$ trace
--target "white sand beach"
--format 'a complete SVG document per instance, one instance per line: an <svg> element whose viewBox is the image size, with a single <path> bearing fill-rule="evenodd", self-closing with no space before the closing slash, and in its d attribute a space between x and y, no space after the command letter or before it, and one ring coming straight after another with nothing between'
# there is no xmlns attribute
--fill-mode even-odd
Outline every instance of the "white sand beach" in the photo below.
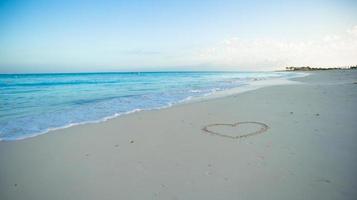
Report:
<svg viewBox="0 0 357 200"><path fill-rule="evenodd" d="M8 142L0 142L0 200L61 200L65 199L81 200L100 199L104 200L131 199L242 199L292 200L333 199L357 199L357 70L332 70L313 72L308 76L294 79L300 84L291 84L266 87L224 97L179 105L165 109L139 112L119 117L102 123L81 125L55 131L39 136L23 140Z"/></svg>

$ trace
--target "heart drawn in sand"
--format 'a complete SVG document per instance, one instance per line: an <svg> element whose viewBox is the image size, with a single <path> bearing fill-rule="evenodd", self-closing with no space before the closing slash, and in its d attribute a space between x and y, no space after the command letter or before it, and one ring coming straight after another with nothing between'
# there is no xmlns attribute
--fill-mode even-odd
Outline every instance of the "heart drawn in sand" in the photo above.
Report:
<svg viewBox="0 0 357 200"><path fill-rule="evenodd" d="M203 127L202 130L208 133L214 134L223 137L234 139L242 138L251 136L259 134L264 132L268 130L269 126L263 123L259 122L249 121L245 121L247 122L239 122L231 124L218 123L214 124L210 124Z"/></svg>

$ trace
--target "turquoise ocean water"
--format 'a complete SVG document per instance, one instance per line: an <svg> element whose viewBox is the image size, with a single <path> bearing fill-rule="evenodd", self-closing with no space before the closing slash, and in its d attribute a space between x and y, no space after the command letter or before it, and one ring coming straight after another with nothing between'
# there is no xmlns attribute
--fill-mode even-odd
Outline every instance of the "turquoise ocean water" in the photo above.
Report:
<svg viewBox="0 0 357 200"><path fill-rule="evenodd" d="M251 82L257 79L270 79L295 77L295 73L269 72L139 72L130 73L84 73L62 74L0 74L0 140L17 140L41 134L53 129L66 127L77 124L100 121L124 114L140 110L156 109L170 106L192 98L205 96L228 89L247 86Z"/></svg>

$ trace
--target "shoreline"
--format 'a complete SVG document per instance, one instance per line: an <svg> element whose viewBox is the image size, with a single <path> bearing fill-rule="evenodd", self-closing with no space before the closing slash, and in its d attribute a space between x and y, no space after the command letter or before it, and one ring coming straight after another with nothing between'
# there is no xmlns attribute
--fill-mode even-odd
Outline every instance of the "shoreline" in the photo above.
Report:
<svg viewBox="0 0 357 200"><path fill-rule="evenodd" d="M0 142L0 199L9 200L26 199L30 200L45 199L72 199L78 200L103 199L107 200L122 199L263 199L271 200L280 199L298 200L302 199L351 200L357 196L357 156L356 111L357 91L356 82L357 74L341 71L311 72L311 75L295 79L304 83L266 87L234 95L186 104L176 105L166 109L137 112L100 123L75 126L28 139L11 142Z"/></svg>
<svg viewBox="0 0 357 200"><path fill-rule="evenodd" d="M152 111L166 109L176 106L184 104L188 104L220 98L229 97L229 96L238 94L266 87L289 84L300 84L300 82L291 80L292 79L304 77L311 75L306 72L287 72L285 73L291 73L295 74L294 77L275 78L271 78L267 79L263 78L262 80L255 80L248 82L248 84L237 87L205 94L206 95L194 97L189 97L183 100L167 105L156 108L144 109L136 109L132 110L122 113L116 113L110 116L105 117L94 121L88 121L73 123L58 127L49 128L41 132L13 139L0 139L0 143L3 142L13 142L21 140L24 140L40 136L46 134L50 134L55 131L66 129L76 126L81 126L89 124L96 124L101 123L131 114L144 111Z"/></svg>

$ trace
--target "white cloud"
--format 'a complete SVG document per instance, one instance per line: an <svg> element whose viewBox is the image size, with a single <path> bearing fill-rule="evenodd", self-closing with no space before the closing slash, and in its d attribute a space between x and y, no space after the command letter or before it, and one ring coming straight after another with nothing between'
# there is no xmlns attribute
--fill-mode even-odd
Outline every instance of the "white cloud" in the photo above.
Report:
<svg viewBox="0 0 357 200"><path fill-rule="evenodd" d="M295 41L283 41L266 39L244 40L236 37L227 39L209 48L202 49L194 53L198 63L215 66L221 66L231 68L238 67L236 68L247 70L265 70L278 69L287 66L302 66L327 67L357 65L357 25L352 28L338 35L327 35L318 40L297 42Z"/></svg>

